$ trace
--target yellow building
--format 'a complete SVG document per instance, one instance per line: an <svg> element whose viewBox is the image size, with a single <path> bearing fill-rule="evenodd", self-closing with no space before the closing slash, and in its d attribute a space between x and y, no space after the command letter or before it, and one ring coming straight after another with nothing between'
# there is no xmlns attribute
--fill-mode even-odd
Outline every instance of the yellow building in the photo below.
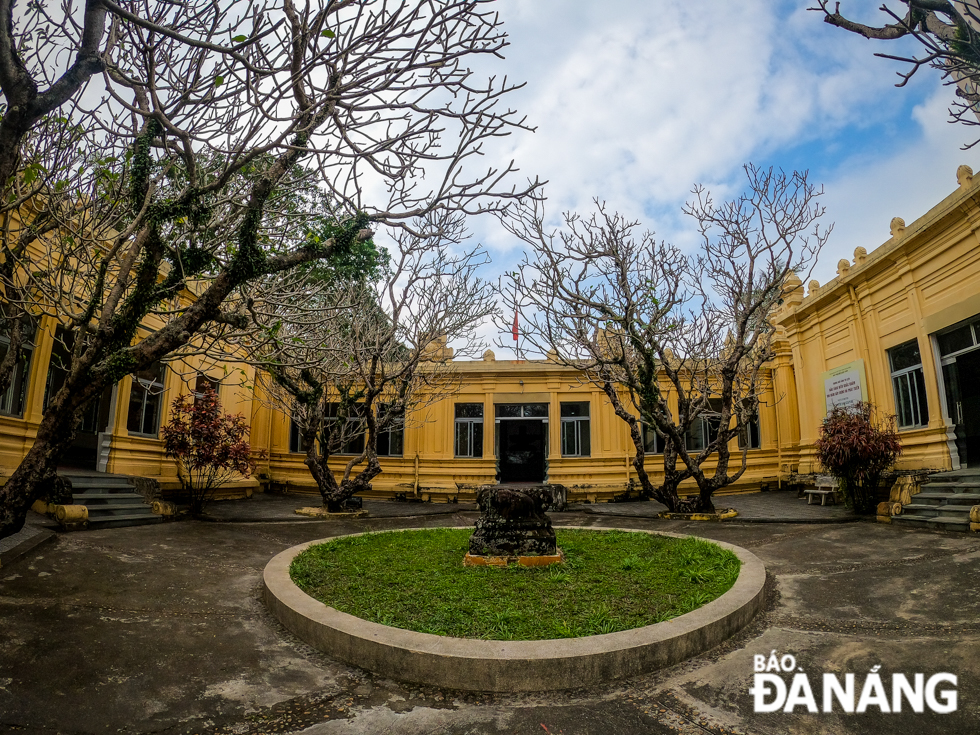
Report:
<svg viewBox="0 0 980 735"><path fill-rule="evenodd" d="M959 167L957 189L914 223L892 220L892 237L875 249L856 248L853 261L840 261L837 278L822 286L791 279L776 319L776 356L769 368L769 392L763 397L758 424L749 434L749 469L732 490L750 490L818 471L813 447L829 403L865 398L897 417L905 450L899 469L951 469L980 462L980 192L968 167ZM569 500L604 501L631 488L633 447L624 423L615 416L604 394L573 370L548 361L495 360L490 352L480 361L455 362L460 387L409 417L404 431L388 437L372 494L381 497L404 496L439 502L473 498L478 486L498 482L545 482L566 487ZM246 414L259 466L256 476L233 486L234 493L247 488L316 491L288 417L267 407L241 383L240 370L198 363L179 367L160 366L120 381L88 412L66 464L91 470L152 478L165 489L178 486L174 464L165 458L159 434L174 396L199 388L203 379L216 383L225 411ZM41 319L26 362L0 401L0 482L11 474L33 439L49 390L57 385L59 357L53 322ZM662 466L651 443L646 464L655 479Z"/></svg>

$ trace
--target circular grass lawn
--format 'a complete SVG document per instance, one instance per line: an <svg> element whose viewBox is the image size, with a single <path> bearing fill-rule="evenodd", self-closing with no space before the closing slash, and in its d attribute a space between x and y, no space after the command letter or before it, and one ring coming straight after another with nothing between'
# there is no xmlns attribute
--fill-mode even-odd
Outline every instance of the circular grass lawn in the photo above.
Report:
<svg viewBox="0 0 980 735"><path fill-rule="evenodd" d="M380 624L444 636L501 640L533 640L588 636L636 628L667 620L702 606L726 592L737 579L741 562L734 554L704 540L619 531L557 530L558 544L567 557L565 563L548 567L464 567L462 563L472 529L430 529L378 533L344 538L312 546L295 558L290 568L291 579L307 594L335 609Z"/></svg>

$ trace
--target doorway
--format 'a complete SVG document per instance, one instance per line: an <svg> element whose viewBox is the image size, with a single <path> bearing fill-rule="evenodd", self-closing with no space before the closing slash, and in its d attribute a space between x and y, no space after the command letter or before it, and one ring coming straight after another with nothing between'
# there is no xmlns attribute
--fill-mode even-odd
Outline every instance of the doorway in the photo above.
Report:
<svg viewBox="0 0 980 735"><path fill-rule="evenodd" d="M542 483L545 478L545 439L547 424L541 420L521 420L517 421L502 421L499 426L500 448L499 455L500 483Z"/></svg>
<svg viewBox="0 0 980 735"><path fill-rule="evenodd" d="M980 468L980 349L956 357L952 372L956 372L952 379L951 411L955 421L956 444L960 457L961 465L972 468Z"/></svg>
<svg viewBox="0 0 980 735"><path fill-rule="evenodd" d="M548 427L548 403L536 404L499 404L495 406L496 452L498 460L498 482L502 484L509 483L545 483L547 471Z"/></svg>
<svg viewBox="0 0 980 735"><path fill-rule="evenodd" d="M937 339L942 365L942 377L949 417L954 426L956 449L959 455L961 467L980 468L980 318L974 317L937 334Z"/></svg>
<svg viewBox="0 0 980 735"><path fill-rule="evenodd" d="M112 417L113 403L113 392L115 385L105 389L101 396L87 406L77 427L74 440L61 459L60 466L72 469L97 470L99 466L99 456L101 448L100 435L108 431ZM54 343L46 381L43 405L46 410L52 396L64 385L71 363L72 341L62 328L58 326Z"/></svg>

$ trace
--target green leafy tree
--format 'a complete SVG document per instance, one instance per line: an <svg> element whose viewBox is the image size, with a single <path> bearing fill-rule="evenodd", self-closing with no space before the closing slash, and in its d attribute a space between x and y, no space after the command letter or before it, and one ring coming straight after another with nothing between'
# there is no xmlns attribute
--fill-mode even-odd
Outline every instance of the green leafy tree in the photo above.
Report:
<svg viewBox="0 0 980 735"><path fill-rule="evenodd" d="M849 507L862 514L872 513L876 506L876 494L883 475L893 465L902 452L902 445L896 429L894 416L881 416L872 403L862 402L850 407L836 406L829 411L821 426L820 436L816 443L818 459L825 469L838 480Z"/></svg>

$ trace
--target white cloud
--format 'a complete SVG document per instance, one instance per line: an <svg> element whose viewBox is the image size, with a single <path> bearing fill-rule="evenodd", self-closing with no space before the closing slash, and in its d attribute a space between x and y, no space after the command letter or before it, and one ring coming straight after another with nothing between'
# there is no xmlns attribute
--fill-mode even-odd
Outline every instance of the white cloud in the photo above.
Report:
<svg viewBox="0 0 980 735"><path fill-rule="evenodd" d="M515 134L487 151L488 160L514 158L524 174L548 179L549 214L554 218L564 209L589 210L596 196L683 248L694 246L694 236L680 209L694 183L705 183L719 199L737 193L745 180L740 167L746 161L810 169L826 186L827 219L838 224L815 276L824 282L833 276L838 258L849 257L857 244L871 250L887 238L890 218L897 215L911 222L955 188L955 166L977 159L959 150L973 130L946 124L949 91L940 88L937 73L924 69L904 90L893 87L900 64L875 58L874 51L903 54L917 51L914 43L876 44L830 26L802 3L745 0L741 3L625 0L603 4L582 0L512 0L499 8L512 42L505 61L493 63L493 73L528 82L509 102L527 115L537 134ZM488 278L513 267L522 248L488 218L473 223L475 235L489 247L494 259ZM883 22L876 9L855 3L855 18L864 22Z"/></svg>

